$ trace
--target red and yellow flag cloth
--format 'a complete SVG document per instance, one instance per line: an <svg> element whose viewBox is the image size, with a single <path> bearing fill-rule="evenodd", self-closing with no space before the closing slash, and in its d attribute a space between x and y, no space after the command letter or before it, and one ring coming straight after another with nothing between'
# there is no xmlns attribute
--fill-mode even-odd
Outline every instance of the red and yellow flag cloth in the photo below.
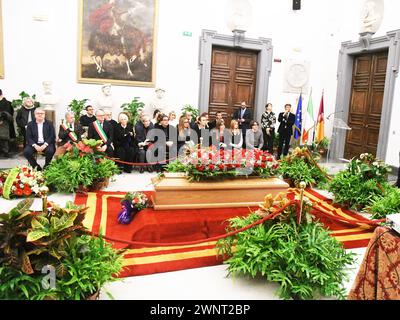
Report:
<svg viewBox="0 0 400 320"><path fill-rule="evenodd" d="M319 112L317 121L316 134L316 139L317 143L321 142L324 139L325 135L325 131L324 108L324 92L322 95Z"/></svg>
<svg viewBox="0 0 400 320"><path fill-rule="evenodd" d="M249 208L229 208L211 209L173 210L155 211L149 208L138 213L130 225L119 225L117 219L121 206L121 200L125 194L121 192L98 192L76 195L75 203L89 207L84 222L85 226L95 234L101 232L110 238L117 240L156 243L181 243L183 244L165 247L146 247L134 246L114 241L110 241L115 248L127 248L124 258L124 269L119 277L126 277L144 275L219 265L223 263L222 257L217 257L216 242L206 240L212 237L226 234L227 220L231 218L247 216L250 212ZM312 213L330 231L332 236L342 243L346 249L367 247L375 227L363 224L355 226L329 219L329 215L338 218L361 221L368 221L359 215L334 205L327 199L313 190L306 190L305 195L314 205ZM183 243L205 239L203 243L195 245L187 245ZM154 192L145 192L150 199L154 196ZM255 211L258 208L250 208Z"/></svg>

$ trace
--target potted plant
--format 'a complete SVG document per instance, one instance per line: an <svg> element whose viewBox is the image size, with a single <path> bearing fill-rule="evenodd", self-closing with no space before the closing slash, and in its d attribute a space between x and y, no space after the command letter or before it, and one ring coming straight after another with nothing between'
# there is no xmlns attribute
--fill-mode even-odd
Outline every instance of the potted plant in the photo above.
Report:
<svg viewBox="0 0 400 320"><path fill-rule="evenodd" d="M140 116L140 112L144 109L145 105L144 103L140 101L138 97L136 97L129 103L124 103L121 107L124 112L126 112L129 117L129 121L134 127L138 121Z"/></svg>
<svg viewBox="0 0 400 320"><path fill-rule="evenodd" d="M330 140L328 138L324 137L317 145L317 149L321 156L326 156L328 148L329 148Z"/></svg>
<svg viewBox="0 0 400 320"><path fill-rule="evenodd" d="M269 282L274 282L280 285L278 295L283 299L304 300L317 299L321 297L336 297L340 299L346 299L346 291L342 284L347 278L347 268L354 263L355 254L346 252L342 245L320 223L315 221L311 213L312 204L304 201L299 211L299 203L290 205L280 214L275 217L245 231L219 241L217 245L218 253L223 256L228 267L228 275L242 275L254 278L260 276ZM227 232L233 232L258 222L263 218L272 215L289 203L287 197L274 207L272 197L267 197L265 202L258 211L246 217L239 217L231 219L227 228Z"/></svg>
<svg viewBox="0 0 400 320"><path fill-rule="evenodd" d="M182 109L182 114L185 114L187 112L191 112L193 119L196 119L199 115L199 110L188 104L186 104Z"/></svg>
<svg viewBox="0 0 400 320"><path fill-rule="evenodd" d="M114 161L105 158L104 153L96 151L97 146L102 144L102 141L90 140L84 140L77 144L67 145L68 152L51 163L46 169L44 173L47 185L51 188L53 188L58 192L63 192L72 193L78 191L82 192L97 191L107 186L110 178L114 175L120 172Z"/></svg>
<svg viewBox="0 0 400 320"><path fill-rule="evenodd" d="M23 91L19 94L20 98L18 99L14 99L11 103L11 104L14 109L17 109L21 107L23 102L23 99L29 97L30 97L33 99L35 107L40 107L40 103L36 101L36 94L32 95L30 95L24 91Z"/></svg>
<svg viewBox="0 0 400 320"><path fill-rule="evenodd" d="M118 216L118 222L121 224L130 224L137 213L144 209L149 205L147 196L143 193L139 192L133 193L127 193L121 202L122 206L122 209Z"/></svg>
<svg viewBox="0 0 400 320"><path fill-rule="evenodd" d="M85 217L86 208L67 203L66 207L62 208L50 202L41 213L28 211L34 200L26 198L7 214L0 215L0 276L2 280L0 284L0 299L17 300L25 299L30 300L74 300L89 299L95 297L106 282L113 281L122 268L122 251L114 250L101 236L97 237L91 236L82 224Z"/></svg>
<svg viewBox="0 0 400 320"><path fill-rule="evenodd" d="M79 120L82 112L85 108L86 102L87 104L88 99L84 99L80 100L75 99L71 101L71 102L68 106L69 111L73 113L77 121Z"/></svg>

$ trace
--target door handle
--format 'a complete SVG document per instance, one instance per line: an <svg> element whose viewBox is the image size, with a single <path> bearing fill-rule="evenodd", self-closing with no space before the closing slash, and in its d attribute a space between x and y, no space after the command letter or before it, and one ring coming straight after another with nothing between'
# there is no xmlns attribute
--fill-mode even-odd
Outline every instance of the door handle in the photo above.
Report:
<svg viewBox="0 0 400 320"><path fill-rule="evenodd" d="M369 128L369 125L365 125L365 128Z"/></svg>

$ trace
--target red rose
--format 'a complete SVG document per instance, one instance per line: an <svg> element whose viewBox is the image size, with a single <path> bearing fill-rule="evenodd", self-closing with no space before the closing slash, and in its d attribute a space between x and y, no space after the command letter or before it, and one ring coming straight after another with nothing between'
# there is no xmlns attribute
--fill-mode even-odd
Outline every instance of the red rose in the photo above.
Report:
<svg viewBox="0 0 400 320"><path fill-rule="evenodd" d="M201 172L205 170L203 169L206 168L202 165L203 166L196 166L196 169Z"/></svg>
<svg viewBox="0 0 400 320"><path fill-rule="evenodd" d="M269 162L273 162L274 160L274 158L272 157L270 157L266 160Z"/></svg>
<svg viewBox="0 0 400 320"><path fill-rule="evenodd" d="M224 170L225 167L222 163L221 165L220 163L219 168L221 171Z"/></svg>
<svg viewBox="0 0 400 320"><path fill-rule="evenodd" d="M275 170L278 169L279 165L278 164L274 164L272 168Z"/></svg>
<svg viewBox="0 0 400 320"><path fill-rule="evenodd" d="M256 162L254 165L254 168L258 168L260 166L259 163Z"/></svg>
<svg viewBox="0 0 400 320"><path fill-rule="evenodd" d="M266 168L266 164L264 163L262 163L261 166L262 169L265 169Z"/></svg>
<svg viewBox="0 0 400 320"><path fill-rule="evenodd" d="M202 154L201 155L201 151L198 151L197 153L197 157L200 158L201 158Z"/></svg>
<svg viewBox="0 0 400 320"><path fill-rule="evenodd" d="M22 196L23 194L23 193L22 189L17 188L15 191L15 194L18 196Z"/></svg>
<svg viewBox="0 0 400 320"><path fill-rule="evenodd" d="M237 165L236 163L236 168L241 168L241 164L239 162Z"/></svg>
<svg viewBox="0 0 400 320"><path fill-rule="evenodd" d="M267 161L267 157L265 156L262 157L262 162L266 162Z"/></svg>
<svg viewBox="0 0 400 320"><path fill-rule="evenodd" d="M216 167L212 164L209 165L209 170L214 170L215 168Z"/></svg>

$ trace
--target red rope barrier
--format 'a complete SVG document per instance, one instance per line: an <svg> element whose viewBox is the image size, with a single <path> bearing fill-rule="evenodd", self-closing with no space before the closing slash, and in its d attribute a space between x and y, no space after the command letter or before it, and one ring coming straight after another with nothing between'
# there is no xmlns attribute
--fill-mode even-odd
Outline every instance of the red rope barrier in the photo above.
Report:
<svg viewBox="0 0 400 320"><path fill-rule="evenodd" d="M151 163L137 163L127 162L120 160L116 158L104 157L107 159L113 161L117 163L129 165L136 166L149 166L153 165L162 164L168 162L174 161L174 160L178 159L178 157L170 158L172 159L157 162Z"/></svg>

